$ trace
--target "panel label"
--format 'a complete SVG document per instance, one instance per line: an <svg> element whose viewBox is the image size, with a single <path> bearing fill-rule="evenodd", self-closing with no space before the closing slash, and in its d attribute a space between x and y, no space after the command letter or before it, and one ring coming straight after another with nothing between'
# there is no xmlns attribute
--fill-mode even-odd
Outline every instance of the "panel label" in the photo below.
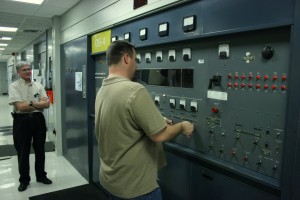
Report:
<svg viewBox="0 0 300 200"><path fill-rule="evenodd" d="M93 35L92 38L92 54L106 51L111 43L111 30L107 30Z"/></svg>

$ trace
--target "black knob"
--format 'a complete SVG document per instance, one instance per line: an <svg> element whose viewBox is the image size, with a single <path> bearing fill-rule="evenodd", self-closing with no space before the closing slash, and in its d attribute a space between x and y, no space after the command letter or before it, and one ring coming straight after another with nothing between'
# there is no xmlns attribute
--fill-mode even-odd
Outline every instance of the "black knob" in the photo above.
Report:
<svg viewBox="0 0 300 200"><path fill-rule="evenodd" d="M274 54L274 51L272 47L270 46L265 46L262 51L262 54L263 58L267 59L268 60L272 58Z"/></svg>

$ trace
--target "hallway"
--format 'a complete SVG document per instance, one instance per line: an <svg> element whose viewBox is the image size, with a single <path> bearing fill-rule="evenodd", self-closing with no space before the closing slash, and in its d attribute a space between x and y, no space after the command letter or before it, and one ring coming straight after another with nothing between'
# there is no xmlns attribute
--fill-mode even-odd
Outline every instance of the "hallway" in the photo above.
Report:
<svg viewBox="0 0 300 200"><path fill-rule="evenodd" d="M18 171L17 156L6 156L0 157L0 194L1 200L26 200L30 197L63 189L81 185L88 183L67 160L62 156L57 156L55 151L53 152L46 152L46 169L48 178L52 180L54 184L46 185L36 182L34 172L34 154L30 154L30 164L31 168L30 175L32 180L26 191L22 192L18 192L19 180L18 182L19 175ZM12 132L12 125L13 121L10 113L11 111L11 106L8 105L8 95L0 95L0 145L13 145Z"/></svg>

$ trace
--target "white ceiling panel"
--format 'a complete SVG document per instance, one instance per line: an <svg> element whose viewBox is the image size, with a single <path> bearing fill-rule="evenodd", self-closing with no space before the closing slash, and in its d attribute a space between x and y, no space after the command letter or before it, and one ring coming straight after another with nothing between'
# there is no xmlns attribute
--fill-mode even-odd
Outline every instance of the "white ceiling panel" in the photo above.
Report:
<svg viewBox="0 0 300 200"><path fill-rule="evenodd" d="M3 52L0 49L0 61L6 61L10 57L12 53L17 52L21 50L29 44L36 39L48 29L52 27L52 16L59 16L63 14L81 0L46 0L40 5L17 2L9 0L0 0L0 26L13 27L17 27L19 31L15 32L0 32L0 37L12 37L13 39L9 41L5 41L8 45ZM0 42L5 42L0 39Z"/></svg>

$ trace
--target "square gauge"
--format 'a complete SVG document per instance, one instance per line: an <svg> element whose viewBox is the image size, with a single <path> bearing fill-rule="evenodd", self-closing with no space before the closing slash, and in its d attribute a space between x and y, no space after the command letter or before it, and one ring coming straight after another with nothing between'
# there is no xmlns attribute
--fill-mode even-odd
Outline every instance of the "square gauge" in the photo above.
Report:
<svg viewBox="0 0 300 200"><path fill-rule="evenodd" d="M147 38L147 28L142 28L141 30L140 28L139 34L140 40L146 40Z"/></svg>
<svg viewBox="0 0 300 200"><path fill-rule="evenodd" d="M115 36L113 37L112 37L111 41L113 42L118 40L118 38L119 37Z"/></svg>
<svg viewBox="0 0 300 200"><path fill-rule="evenodd" d="M130 33L125 33L124 36L124 40L128 42L130 42Z"/></svg>
<svg viewBox="0 0 300 200"><path fill-rule="evenodd" d="M158 34L161 38L162 37L167 36L169 32L169 26L168 22L165 22L160 24L159 23Z"/></svg>
<svg viewBox="0 0 300 200"><path fill-rule="evenodd" d="M196 27L195 23L196 19L195 15L191 16L185 17L183 19L183 31L186 32L193 31Z"/></svg>

